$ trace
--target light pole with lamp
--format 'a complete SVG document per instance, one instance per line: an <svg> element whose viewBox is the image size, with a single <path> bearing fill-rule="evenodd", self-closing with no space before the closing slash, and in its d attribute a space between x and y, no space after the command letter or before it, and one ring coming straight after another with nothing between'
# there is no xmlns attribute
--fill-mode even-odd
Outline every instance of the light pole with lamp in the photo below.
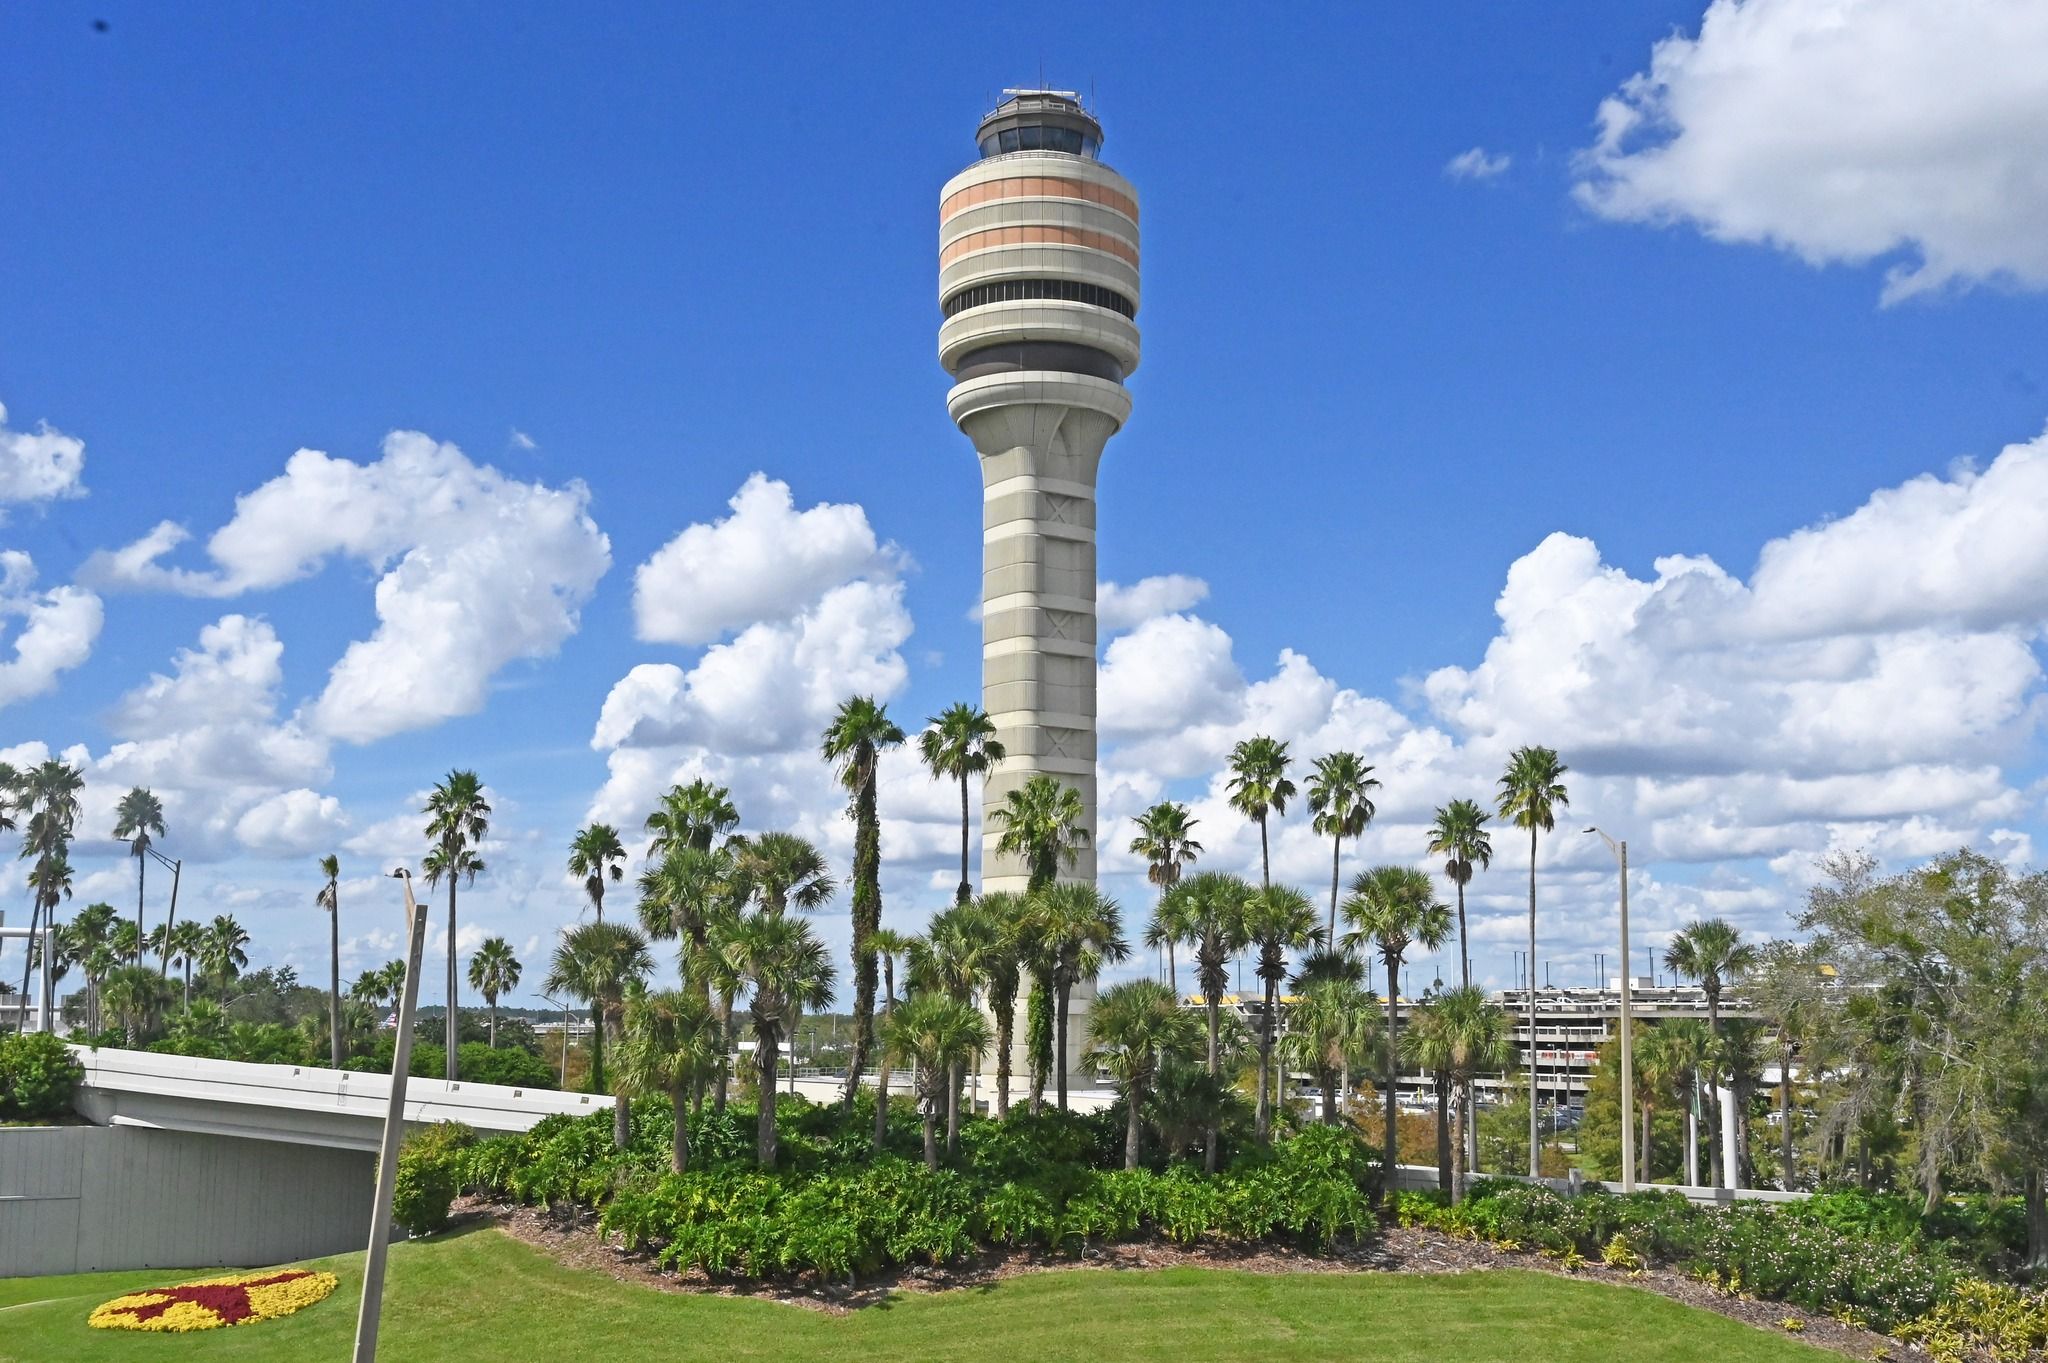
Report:
<svg viewBox="0 0 2048 1363"><path fill-rule="evenodd" d="M401 867L390 873L402 883L407 924L407 968L399 999L392 1069L384 1127L381 1134L370 1236L364 1265L364 1279L353 1356L354 1363L374 1363L377 1349L384 1278L395 1189L396 1164L404 1129L404 1108L414 1032L427 914L414 899L409 869Z"/></svg>
<svg viewBox="0 0 2048 1363"><path fill-rule="evenodd" d="M169 906L163 927L162 949L160 953L160 978L167 978L168 958L171 953L171 931L175 924L175 914L182 868L182 860L169 858L150 845L143 850L147 855L172 872L173 878Z"/></svg>
<svg viewBox="0 0 2048 1363"><path fill-rule="evenodd" d="M1631 1019L1631 982L1627 972L1629 959L1628 906L1628 857L1626 840L1618 841L1596 828L1590 826L1583 831L1598 835L1618 858L1620 879L1620 959L1624 966L1620 984L1621 1114L1623 1127L1621 1143L1623 1192L1628 1193L1635 1191L1635 1155L1633 1143L1633 1065Z"/></svg>

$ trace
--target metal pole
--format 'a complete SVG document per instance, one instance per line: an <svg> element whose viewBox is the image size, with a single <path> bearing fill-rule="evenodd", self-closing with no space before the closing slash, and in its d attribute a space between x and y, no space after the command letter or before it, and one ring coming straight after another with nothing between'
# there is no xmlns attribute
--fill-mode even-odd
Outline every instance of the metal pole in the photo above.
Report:
<svg viewBox="0 0 2048 1363"><path fill-rule="evenodd" d="M353 1357L354 1363L375 1363L399 1144L404 1130L404 1105L412 1045L427 914L414 900L409 872L402 868L392 873L402 881L409 937L406 978L401 993L389 1099L377 1167L377 1180Z"/></svg>
<svg viewBox="0 0 2048 1363"><path fill-rule="evenodd" d="M58 1021L53 1015L54 999L54 982L51 969L56 945L54 927L46 923L42 939L42 964L40 1001L41 1007L41 1030L53 1034L59 1030Z"/></svg>
<svg viewBox="0 0 2048 1363"><path fill-rule="evenodd" d="M1625 968L1620 985L1620 1025L1622 1108L1624 1130L1622 1142L1623 1188L1625 1193L1634 1191L1637 1173L1632 1134L1626 1129L1634 1125L1631 1001L1631 984ZM1628 901L1629 881L1627 843L1623 839L1618 845L1620 868L1620 954L1625 963L1629 958L1629 924Z"/></svg>
<svg viewBox="0 0 2048 1363"><path fill-rule="evenodd" d="M182 864L182 859L172 861L173 883L168 912L165 921L163 949L160 955L160 978L167 978L168 964L168 957L171 952L171 932L175 922L175 915Z"/></svg>

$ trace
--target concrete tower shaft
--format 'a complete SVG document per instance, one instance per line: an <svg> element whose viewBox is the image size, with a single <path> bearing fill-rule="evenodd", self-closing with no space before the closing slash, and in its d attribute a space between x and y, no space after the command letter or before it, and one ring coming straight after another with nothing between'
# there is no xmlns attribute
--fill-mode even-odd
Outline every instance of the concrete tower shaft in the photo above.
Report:
<svg viewBox="0 0 2048 1363"><path fill-rule="evenodd" d="M1071 94L1023 90L983 119L977 140L984 155L941 190L939 359L954 379L948 410L979 453L984 485L983 701L1009 754L984 786L984 814L1037 773L1051 774L1080 791L1091 842L1069 876L1093 881L1096 789L1096 479L1102 448L1130 414L1124 379L1140 362L1138 198L1130 184L1098 160L1101 128ZM1025 889L1025 868L994 851L999 831L985 817L981 883L987 890Z"/></svg>

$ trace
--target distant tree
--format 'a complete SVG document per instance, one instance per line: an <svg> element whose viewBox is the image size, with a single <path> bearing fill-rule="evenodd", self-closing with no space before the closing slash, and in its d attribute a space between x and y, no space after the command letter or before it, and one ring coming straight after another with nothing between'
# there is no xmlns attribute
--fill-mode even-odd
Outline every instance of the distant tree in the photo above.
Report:
<svg viewBox="0 0 2048 1363"><path fill-rule="evenodd" d="M897 961L908 958L916 938L885 928L879 928L871 939L882 969L884 988L881 1024L885 1030L896 1006L895 969ZM878 1155L883 1151L886 1139L889 1085L892 1054L888 1046L878 1047L875 1116L872 1148Z"/></svg>
<svg viewBox="0 0 2048 1363"><path fill-rule="evenodd" d="M1532 1097L1529 1108L1529 1177L1540 1176L1540 1137L1533 1095L1537 1089L1536 1004L1535 975L1537 919L1536 873L1538 833L1553 831L1556 810L1568 804L1567 791L1562 779L1568 770L1553 749L1528 745L1513 751L1498 783L1497 809L1501 817L1530 835L1529 887L1529 978L1527 985L1529 1080Z"/></svg>
<svg viewBox="0 0 2048 1363"><path fill-rule="evenodd" d="M1285 774L1291 761L1286 742L1267 736L1258 736L1238 742L1229 757L1227 782L1231 806L1258 826L1261 840L1262 886L1271 884L1268 827L1270 817L1284 814L1287 803L1296 794L1296 787Z"/></svg>
<svg viewBox="0 0 2048 1363"><path fill-rule="evenodd" d="M1462 985L1439 994L1418 1011L1402 1045L1409 1059L1435 1076L1439 1098L1439 1124L1443 1123L1448 1109L1451 1123L1439 1138L1440 1181L1455 1203L1463 1199L1466 1103L1448 1103L1450 1093L1463 1091L1477 1074L1505 1068L1513 1059L1511 1025L1504 1010L1488 1002L1482 989Z"/></svg>
<svg viewBox="0 0 2048 1363"><path fill-rule="evenodd" d="M1092 837L1085 824L1086 810L1077 789L1046 773L1036 773L1021 786L1006 792L1003 804L989 812L990 821L999 829L997 853L1023 862L1031 890L1053 884L1061 870L1074 866L1080 851L1088 846Z"/></svg>
<svg viewBox="0 0 2048 1363"><path fill-rule="evenodd" d="M1197 822L1184 804L1167 801L1156 804L1132 819L1138 830L1128 849L1146 861L1148 882L1158 889L1160 901L1179 882L1186 868L1195 862L1204 849L1190 834ZM1169 987L1178 995L1177 970L1173 955L1174 939L1160 931L1155 904L1155 915L1145 937L1146 946L1166 949Z"/></svg>
<svg viewBox="0 0 2048 1363"><path fill-rule="evenodd" d="M162 804L151 790L135 786L122 798L116 809L116 821L112 837L129 843L131 856L135 859L138 873L138 893L135 923L138 937L143 933L144 896L148 855L154 837L164 837L166 829Z"/></svg>
<svg viewBox="0 0 2048 1363"><path fill-rule="evenodd" d="M723 934L722 949L726 966L744 984L756 1047L758 1101L757 1162L762 1169L772 1170L777 1164L777 1135L775 1127L777 1065L780 1048L802 1010L823 1008L832 999L834 972L824 947L805 920L759 912L730 923Z"/></svg>
<svg viewBox="0 0 2048 1363"><path fill-rule="evenodd" d="M957 1100L957 1088L949 1092L949 1076L959 1067L979 1058L989 1043L987 1023L976 1008L935 990L914 995L894 1013L884 1040L897 1059L916 1067L919 1073L924 1152L928 1169L939 1168L937 1125L941 1112Z"/></svg>
<svg viewBox="0 0 2048 1363"><path fill-rule="evenodd" d="M1125 1103L1127 1119L1125 1169L1136 1170L1142 1142L1142 1115L1162 1057L1190 1055L1199 1043L1200 1030L1190 1014L1181 1009L1172 990L1154 980L1136 980L1114 986L1100 993L1089 1015L1089 1062L1109 1072Z"/></svg>
<svg viewBox="0 0 2048 1363"><path fill-rule="evenodd" d="M1255 1122L1256 1138L1262 1146L1271 1139L1273 1058L1282 982L1286 979L1288 954L1312 947L1323 939L1314 906L1303 892L1285 885L1262 888L1246 900L1241 935L1257 953L1256 972L1263 988L1258 1044L1258 1093Z"/></svg>
<svg viewBox="0 0 2048 1363"><path fill-rule="evenodd" d="M651 973L652 961L645 938L635 929L622 924L590 922L568 929L557 947L542 989L550 994L566 994L592 1005L592 1077L595 1091L605 1092L604 1046L608 1032L616 1038L628 987ZM630 1139L630 1106L622 1102L615 1105L614 1138L615 1147L624 1150Z"/></svg>
<svg viewBox="0 0 2048 1363"><path fill-rule="evenodd" d="M674 1120L671 1166L676 1175L687 1172L689 1156L689 1096L715 1068L720 1054L718 1026L703 996L688 990L651 992L635 988L626 998L623 1015L624 1031L618 1066L621 1105L634 1093L663 1093L671 1100Z"/></svg>
<svg viewBox="0 0 2048 1363"><path fill-rule="evenodd" d="M1470 955L1465 908L1465 888L1477 870L1490 866L1492 851L1489 832L1484 828L1490 815L1475 801L1460 799L1436 809L1430 831L1428 847L1429 854L1444 857L1444 874L1455 886L1460 960L1460 984L1470 986Z"/></svg>
<svg viewBox="0 0 2048 1363"><path fill-rule="evenodd" d="M1051 978L1054 1008L1054 1068L1058 1106L1064 1111L1068 1106L1067 1057L1072 988L1078 983L1093 979L1102 965L1120 962L1130 953L1122 934L1119 907L1093 885L1071 882L1035 890L1026 896L1024 934L1041 955Z"/></svg>
<svg viewBox="0 0 2048 1363"><path fill-rule="evenodd" d="M649 852L649 861L658 861L669 852L687 847L710 852L719 840L738 826L739 818L728 789L699 778L686 785L674 785L661 799L659 808L644 821L644 828L654 835Z"/></svg>
<svg viewBox="0 0 2048 1363"><path fill-rule="evenodd" d="M1343 906L1346 919L1353 927L1347 946L1377 948L1387 977L1384 1089L1385 1156L1389 1175L1385 1187L1392 1188L1391 1173L1397 1150L1396 1127L1400 1045L1400 971L1409 947L1418 944L1433 952L1449 937L1452 925L1449 908L1436 900L1434 886L1427 874L1408 866L1384 865L1359 873Z"/></svg>
<svg viewBox="0 0 2048 1363"><path fill-rule="evenodd" d="M1719 1009L1725 980L1742 974L1757 962L1756 947L1741 941L1739 930L1724 919L1699 920L1684 929L1668 944L1663 961L1667 969L1700 983L1707 1000L1710 1033L1717 1044L1725 1040ZM1729 1171L1724 1170L1721 1141L1710 1142L1710 1165L1715 1188L1726 1188Z"/></svg>
<svg viewBox="0 0 2048 1363"><path fill-rule="evenodd" d="M331 854L321 858L318 864L325 882L316 897L316 904L328 914L330 921L330 1005L329 1024L331 1064L337 1069L342 1066L345 1056L342 1022L339 959L338 893L339 865L338 858Z"/></svg>
<svg viewBox="0 0 2048 1363"><path fill-rule="evenodd" d="M182 991L183 1005L189 1007L192 1002L191 991L193 968L202 961L206 942L206 929L194 919L184 919L172 925L167 935L168 959L178 965L182 973Z"/></svg>
<svg viewBox="0 0 2048 1363"><path fill-rule="evenodd" d="M1334 843L1326 940L1337 941L1337 919L1341 874L1341 849L1344 838L1358 839L1377 812L1370 793L1381 785L1371 774L1374 769L1358 753L1339 751L1315 760L1308 784L1308 805L1313 815L1312 828L1318 835L1330 837Z"/></svg>
<svg viewBox="0 0 2048 1363"><path fill-rule="evenodd" d="M593 823L578 831L572 842L567 867L569 874L580 879L593 908L596 921L603 922L603 904L607 878L615 883L623 878L623 866L627 853L615 828L605 823Z"/></svg>
<svg viewBox="0 0 2048 1363"><path fill-rule="evenodd" d="M429 889L446 880L448 895L446 934L446 1006L445 1079L452 1083L458 1079L459 1040L458 1032L459 986L457 967L457 881L471 882L486 869L478 849L487 835L492 808L485 796L482 782L474 771L454 770L432 790L422 811L429 818L424 832L431 845L421 867Z"/></svg>
<svg viewBox="0 0 2048 1363"><path fill-rule="evenodd" d="M517 988L523 969L508 940L501 936L493 936L486 939L472 956L469 964L468 977L471 987L484 996L489 1012L489 1049L497 1049L498 1015L498 1001L501 996Z"/></svg>
<svg viewBox="0 0 2048 1363"><path fill-rule="evenodd" d="M199 951L199 964L217 994L224 997L228 987L248 965L247 946L251 939L249 934L231 915L217 915L202 931L202 939Z"/></svg>
<svg viewBox="0 0 2048 1363"><path fill-rule="evenodd" d="M1227 985L1230 962L1245 946L1245 908L1255 891L1243 878L1223 872L1201 872L1178 883L1163 899L1157 912L1164 934L1193 948L1199 986L1205 998L1207 1036L1206 1069L1212 1080L1221 1078L1221 999ZM1205 1169L1213 1174L1217 1170L1219 1129L1211 1126L1205 1138Z"/></svg>
<svg viewBox="0 0 2048 1363"><path fill-rule="evenodd" d="M821 755L835 766L839 782L850 796L848 814L856 826L851 884L852 963L854 972L853 1045L844 1095L844 1103L851 1108L874 1043L874 1009L878 962L870 938L881 925L880 828L877 801L878 769L880 754L905 742L906 735L887 715L886 706L867 696L855 696L842 703L821 739Z"/></svg>

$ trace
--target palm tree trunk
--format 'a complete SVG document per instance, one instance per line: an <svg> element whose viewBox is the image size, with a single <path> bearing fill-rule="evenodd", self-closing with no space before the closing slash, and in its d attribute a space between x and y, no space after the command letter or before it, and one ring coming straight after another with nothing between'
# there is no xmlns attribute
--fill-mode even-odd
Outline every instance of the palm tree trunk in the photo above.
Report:
<svg viewBox="0 0 2048 1363"><path fill-rule="evenodd" d="M37 943L42 913L41 897L39 892L32 904L32 912L28 941L30 948L25 955L21 991L22 1007L17 1017L17 1035L25 1033L29 1002L29 987L35 956L32 944ZM48 1027L48 1019L44 1019L44 1026Z"/></svg>
<svg viewBox="0 0 2048 1363"><path fill-rule="evenodd" d="M1398 1049L1399 1008L1398 989L1399 958L1390 956L1386 960L1388 980L1387 1013L1388 1025L1385 1040L1384 1146L1382 1194L1390 1193L1394 1186L1395 1167L1398 1161L1397 1131Z"/></svg>
<svg viewBox="0 0 2048 1363"><path fill-rule="evenodd" d="M1266 814L1262 813L1258 819L1260 830L1262 858L1262 888L1270 888L1270 856Z"/></svg>
<svg viewBox="0 0 2048 1363"><path fill-rule="evenodd" d="M1140 1113L1143 1094L1141 1086L1135 1081L1128 1086L1126 1095L1127 1113L1126 1147L1124 1168L1128 1171L1134 1171L1138 1166L1142 1127Z"/></svg>
<svg viewBox="0 0 2048 1363"><path fill-rule="evenodd" d="M448 888L447 961L447 1005L445 1055L445 1080L452 1083L457 1080L458 1038L457 912L456 877L451 869ZM597 1030L602 1031L601 1021Z"/></svg>
<svg viewBox="0 0 2048 1363"><path fill-rule="evenodd" d="M936 1171L939 1167L936 1134L936 1102L928 1096L922 1103L922 1131L925 1160L929 1170Z"/></svg>
<svg viewBox="0 0 2048 1363"><path fill-rule="evenodd" d="M604 1067L604 1031L601 1006L593 998L591 1009L592 1035L592 1055L591 1092L602 1093L607 1091Z"/></svg>
<svg viewBox="0 0 2048 1363"><path fill-rule="evenodd" d="M183 972L183 1007L189 1011L191 1000L192 959L188 956L182 960Z"/></svg>
<svg viewBox="0 0 2048 1363"><path fill-rule="evenodd" d="M776 1042L772 1028L757 1028L757 1048L759 1052L758 1112L757 1129L757 1162L762 1170L774 1170L777 1158L777 1137L775 1119L777 1097L775 1087L777 1061Z"/></svg>
<svg viewBox="0 0 2048 1363"><path fill-rule="evenodd" d="M875 1114L871 1149L877 1154L882 1153L886 1140L888 1109L888 1087L891 1075L891 1068L888 1047L877 1048Z"/></svg>
<svg viewBox="0 0 2048 1363"><path fill-rule="evenodd" d="M1011 1055L1014 1032L1015 993L1013 988L1005 1001L999 1002L995 1009L997 1034L996 1115L999 1120L1007 1117L1009 1109L1009 1090L1011 1075Z"/></svg>
<svg viewBox="0 0 2048 1363"><path fill-rule="evenodd" d="M335 889L330 904L330 1049L332 1066L340 1070L344 1060L341 1024L338 941L338 889Z"/></svg>
<svg viewBox="0 0 2048 1363"><path fill-rule="evenodd" d="M1538 1055L1535 983L1536 975L1536 897L1537 829L1532 822L1530 829L1531 853L1529 867L1529 945L1527 1010L1530 1084L1529 1147L1529 1178L1540 1177L1540 1142L1537 1112L1538 1082Z"/></svg>
<svg viewBox="0 0 2048 1363"><path fill-rule="evenodd" d="M1205 989L1205 1004L1207 1015L1207 1070L1211 1077L1218 1077L1220 1073L1220 995ZM1205 1172L1212 1174L1218 1169L1218 1128L1213 1124L1205 1129Z"/></svg>
<svg viewBox="0 0 2048 1363"><path fill-rule="evenodd" d="M675 1174L687 1173L689 1150L689 1087L672 1087L671 1096L674 1119L674 1133L672 1141L672 1169Z"/></svg>
<svg viewBox="0 0 2048 1363"><path fill-rule="evenodd" d="M1710 1145L1710 1165L1712 1172L1713 1186L1718 1190L1727 1186L1726 1179L1729 1172L1724 1168L1723 1143L1720 1137L1721 1123L1725 1119L1721 1112L1717 1071L1712 1084L1714 1121L1710 1129L1713 1135ZM1702 983L1706 990L1708 1007L1710 1036L1718 1049L1721 1034L1720 1023L1718 990L1711 976Z"/></svg>
<svg viewBox="0 0 2048 1363"><path fill-rule="evenodd" d="M972 898L973 889L969 867L970 829L969 789L967 773L963 767L960 777L961 824L962 828L961 845L961 877L956 896L956 903L965 904Z"/></svg>
<svg viewBox="0 0 2048 1363"><path fill-rule="evenodd" d="M1793 1051L1789 1043L1781 1042L1781 1075L1779 1108L1781 1131L1781 1190L1792 1191L1795 1185L1795 1154L1791 1116L1791 1084L1789 1070Z"/></svg>
<svg viewBox="0 0 2048 1363"><path fill-rule="evenodd" d="M1453 1176L1450 1148L1451 1140L1449 1120L1450 1092L1447 1082L1441 1074L1433 1076L1435 1081L1437 1112L1436 1140L1440 1190L1447 1194L1451 1191Z"/></svg>
<svg viewBox="0 0 2048 1363"><path fill-rule="evenodd" d="M714 1113L722 1116L727 1108L730 1077L730 1057L732 1049L732 995L730 991L721 991L718 1005L720 1021L718 1031L720 1046L717 1081L714 1102Z"/></svg>
<svg viewBox="0 0 2048 1363"><path fill-rule="evenodd" d="M1332 951L1336 950L1337 940L1335 928L1339 894L1341 859L1341 833L1333 837L1333 854L1330 905L1326 946Z"/></svg>
<svg viewBox="0 0 2048 1363"><path fill-rule="evenodd" d="M1338 1120L1337 1103L1337 1075L1333 1072L1323 1072L1318 1075L1322 1088L1322 1120L1327 1125L1336 1125Z"/></svg>
<svg viewBox="0 0 2048 1363"><path fill-rule="evenodd" d="M1055 1041L1053 1063L1055 1074L1058 1108L1063 1111L1068 1110L1068 1076L1067 1072L1068 1016L1071 982L1055 977Z"/></svg>
<svg viewBox="0 0 2048 1363"><path fill-rule="evenodd" d="M1177 983L1177 965L1175 956L1173 939L1169 936L1165 942L1169 975L1169 985L1175 997L1176 1005L1179 1001L1179 993Z"/></svg>
<svg viewBox="0 0 2048 1363"><path fill-rule="evenodd" d="M963 1076L963 1063L956 1058L948 1068L946 1147L947 1158L951 1161L957 1154L959 1127L959 1105Z"/></svg>
<svg viewBox="0 0 2048 1363"><path fill-rule="evenodd" d="M1464 1083L1457 1084L1459 1091L1459 1101L1453 1104L1451 1117L1452 1127L1449 1156L1450 1166L1450 1180L1449 1195L1453 1206L1462 1203L1466 1169L1464 1160L1465 1120Z"/></svg>
<svg viewBox="0 0 2048 1363"><path fill-rule="evenodd" d="M1465 904L1464 881L1460 878L1456 882L1461 978L1461 986L1470 988L1470 967Z"/></svg>
<svg viewBox="0 0 2048 1363"><path fill-rule="evenodd" d="M146 878L147 854L138 853L136 857L138 868L138 895L136 920L138 953L143 950L144 892Z"/></svg>
<svg viewBox="0 0 2048 1363"><path fill-rule="evenodd" d="M1272 1036L1274 1000L1272 983L1266 980L1262 994L1262 1012L1257 1069L1258 1091L1255 1116L1256 1138L1261 1147L1269 1143L1271 1113L1269 1102L1268 1082L1271 1065Z"/></svg>

